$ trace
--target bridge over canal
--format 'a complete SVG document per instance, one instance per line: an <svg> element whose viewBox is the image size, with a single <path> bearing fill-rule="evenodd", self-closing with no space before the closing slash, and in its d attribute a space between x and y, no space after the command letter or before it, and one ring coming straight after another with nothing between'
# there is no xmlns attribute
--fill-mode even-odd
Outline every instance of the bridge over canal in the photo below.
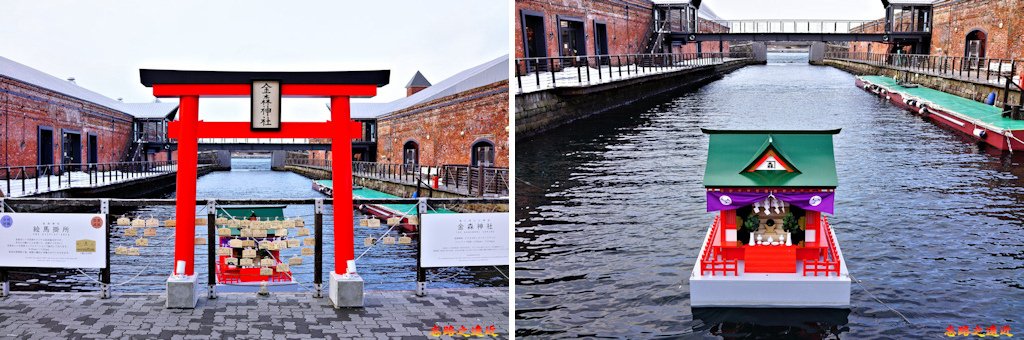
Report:
<svg viewBox="0 0 1024 340"><path fill-rule="evenodd" d="M872 42L892 43L894 50L909 45L912 53L927 53L932 29L932 5L930 0L882 0L881 4L886 10L886 18L879 20L794 19L750 19L730 20L701 18L697 14L702 2L698 0L687 1L670 0L656 2L654 13L654 24L650 53L665 52L673 45L714 41L746 42L755 41Z"/></svg>

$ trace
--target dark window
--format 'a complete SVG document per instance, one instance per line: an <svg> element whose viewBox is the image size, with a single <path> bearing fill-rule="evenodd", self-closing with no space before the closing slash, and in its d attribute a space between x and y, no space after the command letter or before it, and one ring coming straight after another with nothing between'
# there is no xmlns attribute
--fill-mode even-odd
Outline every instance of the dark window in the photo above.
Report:
<svg viewBox="0 0 1024 340"><path fill-rule="evenodd" d="M595 41L595 54L600 55L605 55L609 54L608 47L607 36L606 23L596 22L595 23L594 37Z"/></svg>
<svg viewBox="0 0 1024 340"><path fill-rule="evenodd" d="M418 159L418 142L410 141L406 142L403 148L403 164L415 165L419 164Z"/></svg>
<svg viewBox="0 0 1024 340"><path fill-rule="evenodd" d="M585 44L585 35L583 23L584 22L570 19L559 19L560 43L560 56L582 56L587 55Z"/></svg>
<svg viewBox="0 0 1024 340"><path fill-rule="evenodd" d="M471 162L472 166L476 166L493 167L495 163L495 149L493 143L486 141L480 141L473 144L471 149L472 153Z"/></svg>
<svg viewBox="0 0 1024 340"><path fill-rule="evenodd" d="M88 163L98 163L98 139L97 135L89 133L88 138Z"/></svg>
<svg viewBox="0 0 1024 340"><path fill-rule="evenodd" d="M81 156L82 146L80 133L75 132L63 131L62 138L62 164L72 164L81 163Z"/></svg>
<svg viewBox="0 0 1024 340"><path fill-rule="evenodd" d="M539 15L527 14L524 12L522 19L522 25L525 48L524 51L527 58L547 57L547 53L545 39L545 31L544 27L543 16Z"/></svg>
<svg viewBox="0 0 1024 340"><path fill-rule="evenodd" d="M38 164L43 165L50 165L54 163L54 153L53 132L52 128L46 127L39 127L37 141L37 148Z"/></svg>
<svg viewBox="0 0 1024 340"><path fill-rule="evenodd" d="M970 67L975 68L980 64L985 57L986 51L985 52L987 36L985 32L978 30L974 30L966 35L965 50L965 56L968 60Z"/></svg>

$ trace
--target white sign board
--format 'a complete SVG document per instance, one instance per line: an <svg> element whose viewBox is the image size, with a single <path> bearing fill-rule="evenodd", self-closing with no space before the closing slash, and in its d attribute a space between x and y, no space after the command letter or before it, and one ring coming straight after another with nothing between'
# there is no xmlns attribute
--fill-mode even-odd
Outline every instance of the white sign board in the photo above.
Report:
<svg viewBox="0 0 1024 340"><path fill-rule="evenodd" d="M423 214L420 226L421 250L421 267L429 267L494 266L495 265L510 265L509 244L509 232L508 213L458 213L454 214Z"/></svg>
<svg viewBox="0 0 1024 340"><path fill-rule="evenodd" d="M0 267L69 268L104 268L106 261L106 223L105 216L101 214L18 213L0 213Z"/></svg>
<svg viewBox="0 0 1024 340"><path fill-rule="evenodd" d="M275 130L280 129L281 117L281 85L279 81L267 80L257 80L252 82L251 97L251 129L256 130Z"/></svg>

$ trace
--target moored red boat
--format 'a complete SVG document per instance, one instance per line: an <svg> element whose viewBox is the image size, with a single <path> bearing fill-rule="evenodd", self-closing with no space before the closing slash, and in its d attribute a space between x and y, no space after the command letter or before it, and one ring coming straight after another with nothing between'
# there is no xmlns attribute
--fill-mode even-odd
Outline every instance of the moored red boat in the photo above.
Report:
<svg viewBox="0 0 1024 340"><path fill-rule="evenodd" d="M1004 151L1024 150L1024 120L1008 118L1000 108L921 86L911 87L902 86L892 78L881 76L857 76L855 82L856 86L884 98L896 106L915 113L941 126L956 131L977 141Z"/></svg>

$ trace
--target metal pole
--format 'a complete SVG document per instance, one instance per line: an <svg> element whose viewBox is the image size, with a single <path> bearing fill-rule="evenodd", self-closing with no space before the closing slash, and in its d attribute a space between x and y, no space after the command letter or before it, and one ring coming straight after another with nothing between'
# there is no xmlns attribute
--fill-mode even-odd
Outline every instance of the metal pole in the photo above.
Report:
<svg viewBox="0 0 1024 340"><path fill-rule="evenodd" d="M216 290L216 284L217 280L216 275L216 270L215 266L218 261L218 256L216 256L216 247L220 244L215 234L216 224L216 200L207 200L207 229L208 275L208 299L217 299Z"/></svg>
<svg viewBox="0 0 1024 340"><path fill-rule="evenodd" d="M112 216L109 210L109 199L100 199L100 213L105 215L105 219L106 223L104 227L106 231L105 234L105 268L101 269L100 280L101 278L101 288L100 286L101 299L110 299L110 293L111 274L110 265L110 242L111 236L110 227L110 223Z"/></svg>
<svg viewBox="0 0 1024 340"><path fill-rule="evenodd" d="M419 239L417 243L416 269L417 281L417 286L416 295L421 297L426 295L425 288L426 287L425 270L422 266L422 252L423 230L422 215L426 212L427 206L427 202L426 198L420 198L416 212L417 220L419 223Z"/></svg>
<svg viewBox="0 0 1024 340"><path fill-rule="evenodd" d="M316 198L314 206L314 236L315 240L314 251L314 298L322 298L322 281L323 243L323 223L324 203L322 198Z"/></svg>

